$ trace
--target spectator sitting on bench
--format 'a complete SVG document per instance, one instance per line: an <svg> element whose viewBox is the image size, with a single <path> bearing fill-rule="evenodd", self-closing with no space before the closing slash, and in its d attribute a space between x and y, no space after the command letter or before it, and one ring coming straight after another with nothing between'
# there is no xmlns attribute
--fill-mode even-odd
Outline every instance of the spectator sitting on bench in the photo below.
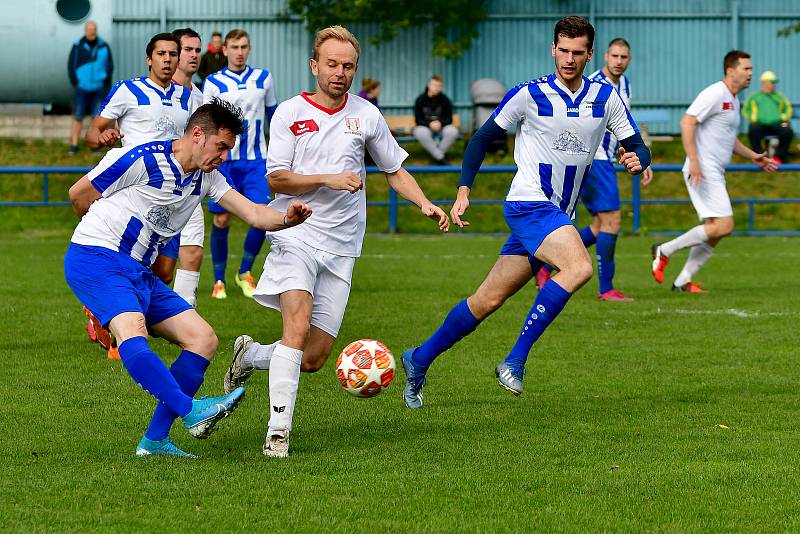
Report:
<svg viewBox="0 0 800 534"><path fill-rule="evenodd" d="M428 82L426 90L416 99L414 107L415 120L417 125L413 132L414 136L431 156L437 165L449 165L445 155L459 135L458 129L452 124L452 104L449 98L442 92L443 86L443 77L434 74Z"/></svg>
<svg viewBox="0 0 800 534"><path fill-rule="evenodd" d="M780 142L773 158L777 163L784 163L788 161L788 154L790 143L793 137L793 132L789 124L792 114L792 107L788 99L774 88L779 78L771 71L766 71L760 76L761 87L760 91L750 95L742 107L742 114L750 123L748 134L752 149L758 153L766 151L761 145L766 136L776 136Z"/></svg>
<svg viewBox="0 0 800 534"><path fill-rule="evenodd" d="M362 81L362 90L358 92L358 96L362 97L371 103L380 110L378 99L380 95L381 89L380 81L368 78L364 78Z"/></svg>

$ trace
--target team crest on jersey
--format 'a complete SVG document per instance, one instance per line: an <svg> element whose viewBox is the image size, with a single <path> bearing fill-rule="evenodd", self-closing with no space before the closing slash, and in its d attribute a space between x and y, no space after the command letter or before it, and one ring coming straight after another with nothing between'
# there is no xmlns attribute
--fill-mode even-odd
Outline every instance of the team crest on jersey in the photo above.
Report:
<svg viewBox="0 0 800 534"><path fill-rule="evenodd" d="M171 211L168 206L160 205L162 206L152 206L147 212L145 216L146 220L157 230L160 230L168 232L175 232L169 226Z"/></svg>
<svg viewBox="0 0 800 534"><path fill-rule="evenodd" d="M289 129L296 136L300 136L310 132L314 132L319 131L319 127L313 119L308 119L310 120L297 121L292 124Z"/></svg>
<svg viewBox="0 0 800 534"><path fill-rule="evenodd" d="M158 131L162 132L169 138L176 138L181 137L182 133L178 131L177 126L171 116L166 115L162 115L156 122L155 127Z"/></svg>
<svg viewBox="0 0 800 534"><path fill-rule="evenodd" d="M359 118L355 117L345 117L345 123L348 130L355 132L360 131L360 122Z"/></svg>
<svg viewBox="0 0 800 534"><path fill-rule="evenodd" d="M558 136L554 141L552 147L553 149L575 155L588 154L589 152L585 142L579 137L577 130L573 129L567 129Z"/></svg>

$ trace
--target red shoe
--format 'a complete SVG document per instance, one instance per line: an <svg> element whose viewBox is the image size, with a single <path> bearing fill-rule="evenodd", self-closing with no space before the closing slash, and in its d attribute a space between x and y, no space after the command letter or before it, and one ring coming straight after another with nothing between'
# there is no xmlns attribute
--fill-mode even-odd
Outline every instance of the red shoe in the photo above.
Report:
<svg viewBox="0 0 800 534"><path fill-rule="evenodd" d="M695 284L690 281L682 286L677 286L673 284L672 289L675 292L704 293L707 292L701 288L702 282L699 284Z"/></svg>
<svg viewBox="0 0 800 534"><path fill-rule="evenodd" d="M540 289L544 286L551 277L551 271L546 268L547 267L542 266L536 274L535 277L537 288Z"/></svg>
<svg viewBox="0 0 800 534"><path fill-rule="evenodd" d="M120 361L121 359L116 342L111 346L109 347L107 357L110 360L115 360Z"/></svg>
<svg viewBox="0 0 800 534"><path fill-rule="evenodd" d="M100 344L104 349L108 349L111 345L111 334L104 328L102 326L94 315L84 305L83 310L87 317L92 328L90 331L89 324L87 324L87 332L91 340ZM94 333L94 337L92 337L92 333Z"/></svg>
<svg viewBox="0 0 800 534"><path fill-rule="evenodd" d="M784 161L783 163L782 159L776 156L773 156L771 159L778 165L783 165Z"/></svg>
<svg viewBox="0 0 800 534"><path fill-rule="evenodd" d="M620 290L616 289L612 289L602 293L598 294L598 298L602 301L619 302L631 302L635 299L626 296Z"/></svg>
<svg viewBox="0 0 800 534"><path fill-rule="evenodd" d="M661 252L661 244L653 244L651 248L652 258L653 256L652 269L652 275L659 284L663 283L665 269L669 262L669 258Z"/></svg>
<svg viewBox="0 0 800 534"><path fill-rule="evenodd" d="M87 334L89 338L91 341L96 343L98 342L96 333L93 324L91 320L87 320Z"/></svg>

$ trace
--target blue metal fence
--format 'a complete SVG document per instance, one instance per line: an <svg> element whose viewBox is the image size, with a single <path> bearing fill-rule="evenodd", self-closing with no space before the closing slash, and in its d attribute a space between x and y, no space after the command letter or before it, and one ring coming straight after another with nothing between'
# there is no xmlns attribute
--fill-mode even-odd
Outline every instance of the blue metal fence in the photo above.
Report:
<svg viewBox="0 0 800 534"><path fill-rule="evenodd" d="M41 174L43 178L43 195L41 201L18 201L0 202L0 207L32 207L69 206L69 201L50 201L49 178L50 174L86 174L92 167L65 167L0 167L0 174ZM733 204L746 204L748 208L748 224L744 233L748 235L800 235L800 230L755 230L756 205L785 204L800 204L800 198L731 198ZM634 234L638 234L641 229L641 206L654 205L689 204L689 199L642 199L639 177L632 177L632 194L630 199L622 199L621 203L632 207L632 229ZM388 232L395 233L398 229L398 207L412 204L407 201L401 201L394 190L390 189L388 201L378 201L368 202L368 207L387 207L389 212L388 223ZM408 166L407 170L412 173L460 173L460 167L452 166ZM516 166L511 165L485 166L480 169L479 173L500 173L510 175L516 172ZM760 172L761 168L751 164L735 164L726 166L726 171ZM654 172L681 172L682 164L658 164L652 166ZM502 205L503 199L470 199L470 205ZM785 164L780 167L779 172L800 171L800 164ZM434 204L447 205L452 203L453 199L434 200ZM381 173L377 167L367 167L368 175ZM652 233L676 233L670 231ZM622 171L622 167L617 166L617 171Z"/></svg>

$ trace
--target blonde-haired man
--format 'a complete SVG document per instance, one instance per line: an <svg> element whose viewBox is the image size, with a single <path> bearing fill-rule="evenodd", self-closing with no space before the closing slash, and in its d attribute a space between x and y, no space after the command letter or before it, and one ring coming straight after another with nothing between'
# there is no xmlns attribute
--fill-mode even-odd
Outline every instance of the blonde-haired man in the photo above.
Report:
<svg viewBox="0 0 800 534"><path fill-rule="evenodd" d="M270 417L263 452L268 457L287 457L288 441L301 370L313 373L321 368L330 355L345 312L355 260L360 255L366 225L365 154L368 150L378 168L385 173L389 185L420 208L422 214L436 221L442 231L448 231L449 220L446 214L427 199L415 180L401 165L408 155L395 141L378 109L363 98L348 93L357 70L360 47L355 37L343 27L335 26L320 31L315 38L310 68L317 81L317 92L300 94L280 104L273 118L267 162L269 184L276 197L269 205L277 209L296 199L307 203L315 211L305 231L268 232L271 248L254 295L257 303L281 311L283 323L282 339L268 345L256 344L250 336L239 336L234 345L234 356L224 383L226 390L233 390L245 382L255 369L269 369Z"/></svg>

